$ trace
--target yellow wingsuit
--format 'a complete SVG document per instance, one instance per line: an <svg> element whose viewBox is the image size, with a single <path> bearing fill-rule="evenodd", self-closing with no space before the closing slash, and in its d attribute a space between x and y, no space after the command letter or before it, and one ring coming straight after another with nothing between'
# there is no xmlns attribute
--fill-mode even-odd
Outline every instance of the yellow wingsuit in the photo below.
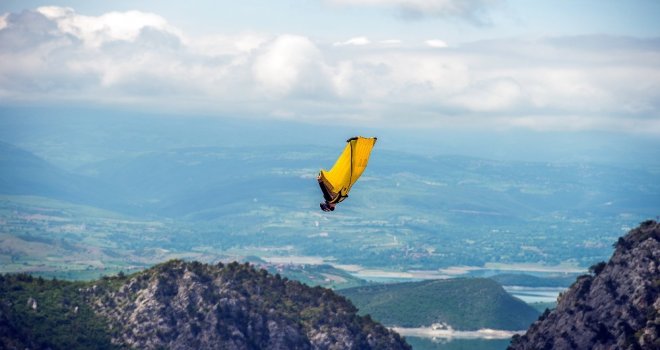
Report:
<svg viewBox="0 0 660 350"><path fill-rule="evenodd" d="M377 140L376 136L370 138L358 136L348 139L345 148L333 166L329 171L321 170L318 178L320 186L323 192L325 200L329 203L338 203L346 199L351 188L364 171L368 163L371 151Z"/></svg>

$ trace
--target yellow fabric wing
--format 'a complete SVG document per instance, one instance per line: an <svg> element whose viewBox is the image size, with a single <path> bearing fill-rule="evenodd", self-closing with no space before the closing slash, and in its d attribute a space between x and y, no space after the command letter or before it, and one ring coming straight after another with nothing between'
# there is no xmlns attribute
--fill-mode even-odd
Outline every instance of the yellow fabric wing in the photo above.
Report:
<svg viewBox="0 0 660 350"><path fill-rule="evenodd" d="M337 198L332 202L339 202L345 198L353 185L363 173L368 163L371 151L375 144L376 138L355 137L348 140L345 148L333 166L329 171L321 170L321 178L328 190L334 194Z"/></svg>

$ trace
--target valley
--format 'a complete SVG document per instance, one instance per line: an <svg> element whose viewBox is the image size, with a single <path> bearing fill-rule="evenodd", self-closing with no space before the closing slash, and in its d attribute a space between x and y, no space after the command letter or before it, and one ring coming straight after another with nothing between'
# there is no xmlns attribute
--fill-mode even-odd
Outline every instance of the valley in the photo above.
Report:
<svg viewBox="0 0 660 350"><path fill-rule="evenodd" d="M267 145L256 143L240 147L202 137L195 143L185 139L168 149L157 137L148 138L153 145L136 144L130 136L108 149L100 146L108 135L91 140L67 139L68 132L56 130L45 138L14 140L19 146L2 142L0 185L0 273L26 272L47 278L83 280L139 271L173 258L207 263L243 261L288 278L341 291L386 283L494 278L506 293L528 303L535 316L554 305L557 295L596 262L604 260L612 253L612 241L658 210L660 199L657 168L618 163L495 160L455 155L408 153L393 149L385 137L382 148L375 149L369 168L348 199L334 213L324 214L317 208L321 197L315 179L317 170L332 163L336 149L307 143ZM424 323L410 325L412 340L422 335L439 342L424 343L418 347L449 349L462 342L485 348L503 348L496 338L483 343L451 333L423 331L435 321L432 316ZM453 319L455 331L486 329L476 319L465 324ZM526 327L495 327L495 331L518 331ZM162 139L173 130L159 125ZM96 129L87 131L103 135L106 131ZM487 339L488 334L474 333Z"/></svg>

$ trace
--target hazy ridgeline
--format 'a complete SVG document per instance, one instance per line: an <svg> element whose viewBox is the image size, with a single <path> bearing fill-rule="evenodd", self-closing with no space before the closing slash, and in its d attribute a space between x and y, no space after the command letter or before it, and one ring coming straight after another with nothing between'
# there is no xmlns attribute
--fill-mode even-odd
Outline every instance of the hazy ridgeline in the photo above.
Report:
<svg viewBox="0 0 660 350"><path fill-rule="evenodd" d="M20 264L39 265L45 270L61 267L58 263L44 262L35 251L44 248L61 257L62 264L73 263L79 268L143 266L180 256L210 261L223 257L296 255L326 257L337 263L388 269L435 269L459 265L482 266L487 263L538 263L552 266L562 262L584 268L610 255L614 240L633 225L660 212L659 142L640 136L621 137L603 134L560 134L507 131L496 132L426 131L336 127L269 121L137 114L118 111L4 108L0 116L2 217L5 222L5 242L13 248L4 256L7 270L23 270ZM380 137L366 173L337 212L327 215L317 210L321 197L314 178L319 168L331 166L347 138L356 134ZM55 220L39 220L38 214Z"/></svg>

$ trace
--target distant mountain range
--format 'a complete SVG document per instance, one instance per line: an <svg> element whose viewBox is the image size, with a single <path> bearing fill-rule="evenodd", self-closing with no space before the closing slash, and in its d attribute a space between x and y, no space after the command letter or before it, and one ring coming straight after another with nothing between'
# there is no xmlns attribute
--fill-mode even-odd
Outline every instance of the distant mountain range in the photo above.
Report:
<svg viewBox="0 0 660 350"><path fill-rule="evenodd" d="M545 313L533 324L524 335L514 338L509 350L567 349L591 349L595 350L616 349L660 349L660 223L653 221L647 221L618 240L615 245L616 249L610 260L592 266L591 270L592 274L579 277L569 290L561 295L556 309Z"/></svg>
<svg viewBox="0 0 660 350"><path fill-rule="evenodd" d="M650 215L660 203L660 186L652 169L629 168L595 164L498 161L458 156L426 156L377 147L369 167L350 196L333 215L321 215L318 206L321 196L314 177L319 168L331 166L339 150L327 144L307 145L284 144L266 146L260 143L217 146L204 146L214 133L195 131L205 135L196 146L193 134L169 143L145 130L148 139L139 139L139 129L117 129L116 139L103 130L89 126L66 133L74 138L76 132L96 133L109 148L96 149L91 135L72 140L66 149L80 151L67 153L49 138L64 142L61 135L52 135L45 128L29 146L43 151L54 164L8 143L0 143L0 218L6 222L4 241L10 240L12 249L0 254L0 259L10 259L15 265L6 271L48 269L52 261L37 260L28 254L36 241L53 242L52 229L63 233L56 238L58 253L70 266L70 247L75 247L80 261L94 261L87 265L118 269L148 264L182 256L204 261L264 254L327 257L340 264L396 271L411 269L431 270L455 266L483 266L488 263L510 264L535 263L554 266L569 260L584 268L610 254L609 240L617 238L621 229ZM72 203L112 212L110 217L124 216L122 223L99 216L91 217L77 210L61 211L62 207L73 208ZM76 167L60 168L67 156L83 158ZM47 219L32 221L33 214Z"/></svg>
<svg viewBox="0 0 660 350"><path fill-rule="evenodd" d="M410 327L429 327L434 323L444 323L460 330L475 330L483 328L510 330L524 330L540 315L537 311L522 301L511 296L495 281L483 278L436 280L365 286L339 290L338 292L351 300L358 308L363 316L367 314L389 326Z"/></svg>
<svg viewBox="0 0 660 350"><path fill-rule="evenodd" d="M254 203L254 199L289 209L312 208L319 197L312 180L319 168L331 166L338 150L326 147L298 146L186 147L144 152L134 152L86 164L73 170L66 171L16 146L0 142L1 194L20 194L40 196L100 207L131 215L153 215L200 220L208 220L234 213L237 206L244 207ZM497 222L528 219L544 213L559 211L567 213L589 209L593 212L616 213L623 211L636 212L657 205L659 187L653 185L642 192L638 184L651 185L652 172L585 164L551 164L524 162L505 162L453 156L427 157L382 150L377 150L363 181L356 185L362 194L349 202L359 206L371 200L390 202L424 212L441 209L452 218L459 219L465 216ZM443 196L432 196L434 191L440 191ZM387 200L377 193L387 193Z"/></svg>
<svg viewBox="0 0 660 350"><path fill-rule="evenodd" d="M124 348L147 349L366 349L410 349L403 339L370 318L356 315L356 308L343 297L323 288L315 288L239 263L208 265L195 262L171 261L129 276L121 275L90 282L71 282L41 279L25 275L0 275L0 349L107 349Z"/></svg>
<svg viewBox="0 0 660 350"><path fill-rule="evenodd" d="M40 196L75 203L85 204L103 208L117 208L127 203L116 188L91 177L66 171L22 149L7 143L0 142L0 193L12 195L27 195Z"/></svg>
<svg viewBox="0 0 660 350"><path fill-rule="evenodd" d="M331 166L346 139L357 132L352 126L336 127L222 119L126 115L115 111L17 110L0 108L0 269L79 279L142 269L173 258L207 262L228 261L242 257L296 259L334 264L317 266L264 264L271 272L309 283L339 288L351 285L360 287L342 291L359 308L359 312L343 297L238 264L208 265L177 260L138 273L86 282L51 281L25 275L4 275L0 284L0 348L104 348L223 344L226 348L295 347L306 348L350 347L407 348L401 339L371 320L371 316L386 325L424 326L443 321L459 329L493 328L524 330L539 315L489 279L456 279L369 286L346 271L367 271L396 279L410 271L458 271L473 276L489 276L496 271L560 272L565 267L578 271L611 255L611 244L625 230L660 211L660 190L657 140L612 140L611 135L593 135L600 143L571 136L565 140L548 135L526 135L530 150L513 143L501 149L500 134L482 133L487 139L464 138L449 149L435 131L427 133L364 129L358 132L380 137L368 168L348 199L332 214L319 213L320 194L314 177L318 169ZM563 296L557 310L544 314L512 348L658 348L657 223L647 223L619 241L611 262L593 267L594 276L582 276ZM492 277L502 285L566 287L574 277L544 278L505 274Z"/></svg>

